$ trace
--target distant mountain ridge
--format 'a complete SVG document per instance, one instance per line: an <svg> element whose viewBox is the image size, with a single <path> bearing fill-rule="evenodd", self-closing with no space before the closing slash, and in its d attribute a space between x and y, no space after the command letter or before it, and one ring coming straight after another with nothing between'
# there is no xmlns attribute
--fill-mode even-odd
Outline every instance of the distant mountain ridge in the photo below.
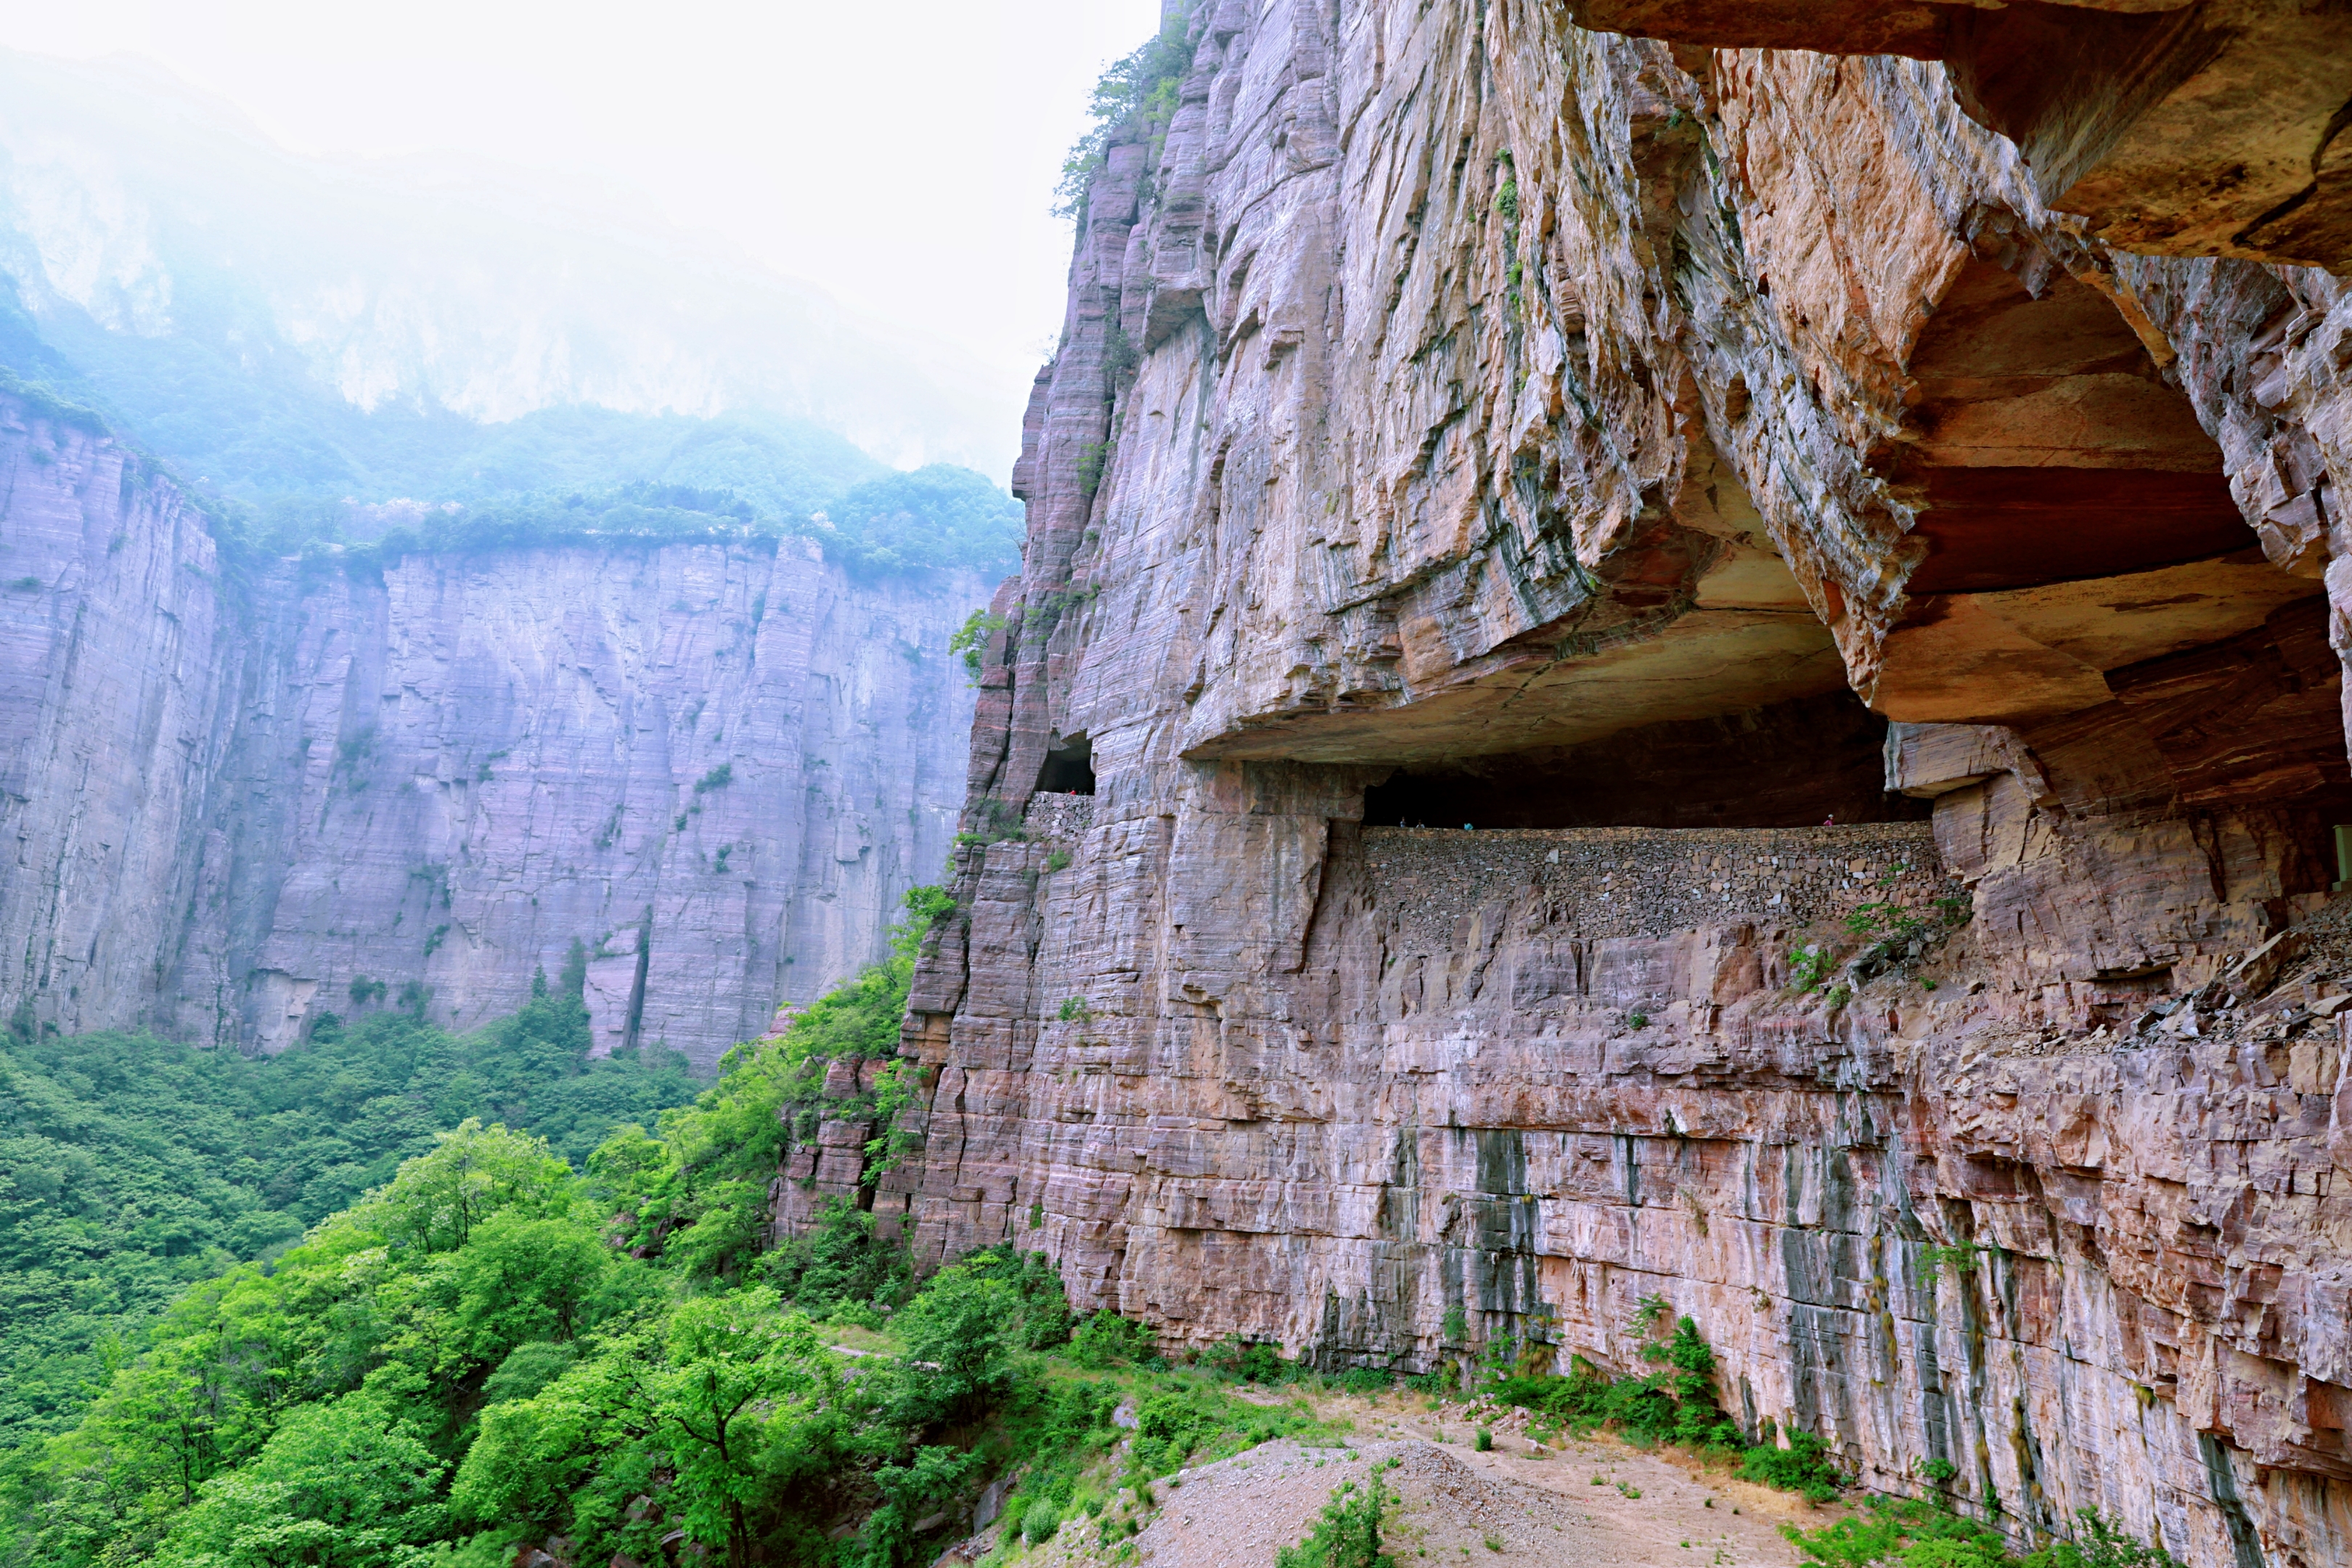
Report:
<svg viewBox="0 0 2352 1568"><path fill-rule="evenodd" d="M897 467L942 461L1001 472L1019 411L933 342L895 342L887 324L854 321L831 300L702 239L673 233L624 234L517 180L488 172L307 160L278 150L229 110L141 61L70 63L0 51L0 361L37 380L69 371L102 390L110 413L195 477L234 491L345 493L380 500L403 451L452 445L451 426L496 427L537 414L583 406L655 418L739 416L808 422Z"/></svg>

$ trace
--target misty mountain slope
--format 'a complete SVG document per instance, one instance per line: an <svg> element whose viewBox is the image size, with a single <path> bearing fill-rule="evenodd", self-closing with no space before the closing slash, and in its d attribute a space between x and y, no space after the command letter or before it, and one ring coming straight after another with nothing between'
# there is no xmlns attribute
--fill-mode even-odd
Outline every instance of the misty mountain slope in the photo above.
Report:
<svg viewBox="0 0 2352 1568"><path fill-rule="evenodd" d="M1001 549L1002 498L974 474L885 474L844 492L863 509L791 538L666 494L425 511L364 547L272 558L193 504L169 473L87 417L25 395L0 397L0 836L20 848L0 863L0 1008L25 1029L159 1028L179 1038L275 1051L304 1037L322 1016L404 1007L461 1028L513 1010L582 943L596 1051L667 1044L707 1069L730 1044L760 1033L780 1002L808 999L880 954L899 895L944 863L963 781L972 692L949 639L993 584L951 555L959 539Z"/></svg>
<svg viewBox="0 0 2352 1568"><path fill-rule="evenodd" d="M632 414L713 415L747 408L816 423L896 463L947 460L1000 471L1019 411L940 347L848 315L828 300L694 236L619 232L515 176L407 163L345 164L302 159L278 150L226 107L136 61L73 64L0 52L0 264L45 342L105 388L122 419L198 479L225 464L279 489L331 485L332 452L430 433L336 420L333 414L407 416L426 428L444 414L492 424L577 404ZM356 464L364 484L383 458Z"/></svg>

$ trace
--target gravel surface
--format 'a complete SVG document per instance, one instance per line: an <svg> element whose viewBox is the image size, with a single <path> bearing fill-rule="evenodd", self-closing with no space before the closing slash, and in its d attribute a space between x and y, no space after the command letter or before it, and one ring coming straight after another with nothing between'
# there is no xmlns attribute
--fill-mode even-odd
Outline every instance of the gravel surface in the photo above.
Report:
<svg viewBox="0 0 2352 1568"><path fill-rule="evenodd" d="M1118 1562L1143 1568L1272 1568L1277 1551L1305 1538L1339 1483L1364 1484L1376 1464L1402 1501L1390 1526L1388 1547L1402 1568L1443 1563L1592 1568L1793 1568L1801 1559L1776 1529L1784 1519L1818 1525L1834 1515L1809 1510L1799 1499L1716 1476L1695 1475L1664 1458L1605 1437L1547 1449L1499 1430L1494 1452L1475 1452L1460 1412L1405 1414L1391 1402L1357 1415L1360 1442L1328 1449L1277 1441L1159 1483L1159 1503L1125 1555L1096 1521L1073 1521L1057 1538L1012 1560L1027 1568L1106 1568Z"/></svg>

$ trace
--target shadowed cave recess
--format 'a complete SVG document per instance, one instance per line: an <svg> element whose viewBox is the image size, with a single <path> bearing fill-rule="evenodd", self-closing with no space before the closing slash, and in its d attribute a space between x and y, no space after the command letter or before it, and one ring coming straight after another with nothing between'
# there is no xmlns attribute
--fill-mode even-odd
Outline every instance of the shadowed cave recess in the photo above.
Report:
<svg viewBox="0 0 2352 1568"><path fill-rule="evenodd" d="M1837 693L1713 719L1640 727L1588 745L1480 757L1457 766L1413 765L1365 790L1365 826L1491 829L1614 826L1671 828L1767 828L1927 819L1928 805L1885 789L1884 756L1886 724L1848 694Z"/></svg>

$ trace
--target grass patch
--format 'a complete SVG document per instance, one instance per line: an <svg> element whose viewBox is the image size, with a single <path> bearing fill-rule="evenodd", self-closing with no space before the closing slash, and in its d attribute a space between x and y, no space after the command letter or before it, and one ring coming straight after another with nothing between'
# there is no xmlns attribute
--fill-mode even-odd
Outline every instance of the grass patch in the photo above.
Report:
<svg viewBox="0 0 2352 1568"><path fill-rule="evenodd" d="M1907 1568L2181 1568L2167 1552L2145 1544L2107 1524L2094 1510L2080 1510L2075 1540L2058 1540L2024 1556L2011 1555L2005 1537L1981 1523L1922 1500L1871 1498L1866 1511L1808 1531L1785 1523L1780 1529L1807 1562L1827 1568L1868 1568L1878 1563Z"/></svg>

